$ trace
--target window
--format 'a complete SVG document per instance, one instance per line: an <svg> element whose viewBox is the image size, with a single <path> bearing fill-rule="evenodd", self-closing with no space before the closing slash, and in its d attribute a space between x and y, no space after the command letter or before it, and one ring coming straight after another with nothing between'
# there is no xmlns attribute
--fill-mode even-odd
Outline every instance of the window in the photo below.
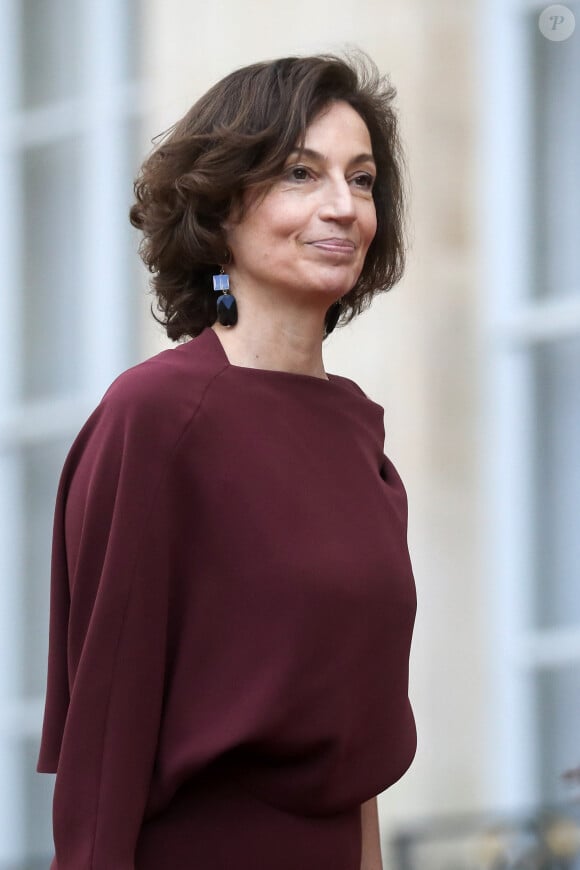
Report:
<svg viewBox="0 0 580 870"><path fill-rule="evenodd" d="M481 132L483 219L487 356L488 460L486 470L490 524L489 537L493 624L489 643L496 692L490 713L491 738L489 795L492 802L521 807L533 802L554 803L567 799L564 771L580 764L580 449L580 77L580 8L577 2L565 4L576 16L576 31L564 41L551 41L538 28L539 15L549 5L520 0L488 0L482 27L483 59L481 73L484 121Z"/></svg>
<svg viewBox="0 0 580 870"><path fill-rule="evenodd" d="M133 2L78 3L74 0L5 0L0 6L0 52L8 67L0 82L0 260L2 264L0 338L0 761L0 868L45 867L52 851L51 815L52 777L35 774L45 689L51 524L57 480L66 451L78 429L112 378L135 360L137 342L135 322L138 278L134 239L127 219L132 181L138 162L140 119L144 106L139 84L137 5Z"/></svg>

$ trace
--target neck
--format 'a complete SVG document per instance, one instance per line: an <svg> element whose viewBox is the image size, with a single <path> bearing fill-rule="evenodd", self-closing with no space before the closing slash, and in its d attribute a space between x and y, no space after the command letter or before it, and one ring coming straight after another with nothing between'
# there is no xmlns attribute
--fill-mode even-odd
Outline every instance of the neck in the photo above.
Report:
<svg viewBox="0 0 580 870"><path fill-rule="evenodd" d="M233 327L225 327L216 322L213 327L231 364L239 366L303 374L326 379L322 355L322 344L325 312L333 300L318 300L318 304L299 307L295 304L284 305L279 296L272 305L263 296L261 302L254 301L251 294L234 290L238 307L238 323Z"/></svg>

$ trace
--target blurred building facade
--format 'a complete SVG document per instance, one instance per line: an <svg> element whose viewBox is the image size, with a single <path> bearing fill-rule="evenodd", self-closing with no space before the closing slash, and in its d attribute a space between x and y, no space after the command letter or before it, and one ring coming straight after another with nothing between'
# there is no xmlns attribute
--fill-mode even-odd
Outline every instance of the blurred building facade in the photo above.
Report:
<svg viewBox="0 0 580 870"><path fill-rule="evenodd" d="M410 681L419 734L418 756L407 776L379 799L384 839L409 821L468 810L510 810L568 799L563 772L580 764L580 162L580 8L573 2L579 30L559 42L537 28L544 5L524 0L404 0L335 0L331 13L324 3L219 0L202 6L179 0L82 0L5 0L0 7L0 55L11 60L0 86L0 240L3 267L0 352L0 758L4 775L0 790L0 868L30 868L50 852L50 777L34 774L42 709L46 663L50 530L57 477L67 446L111 379L124 368L168 345L153 322L128 220L132 178L153 137L171 125L209 85L236 66L270 57L359 47L368 52L396 86L410 185L411 246L406 278L353 324L331 336L325 351L327 369L352 376L385 409L386 449L406 481L410 505L409 537L420 599Z"/></svg>

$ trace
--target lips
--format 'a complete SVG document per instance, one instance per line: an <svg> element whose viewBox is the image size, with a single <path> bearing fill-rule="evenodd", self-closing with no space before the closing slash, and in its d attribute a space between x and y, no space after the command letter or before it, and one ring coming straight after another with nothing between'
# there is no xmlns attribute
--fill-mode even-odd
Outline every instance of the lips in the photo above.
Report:
<svg viewBox="0 0 580 870"><path fill-rule="evenodd" d="M312 247L333 253L344 254L350 254L354 252L356 247L354 243L350 240L342 238L337 238L333 237L313 241L309 243Z"/></svg>

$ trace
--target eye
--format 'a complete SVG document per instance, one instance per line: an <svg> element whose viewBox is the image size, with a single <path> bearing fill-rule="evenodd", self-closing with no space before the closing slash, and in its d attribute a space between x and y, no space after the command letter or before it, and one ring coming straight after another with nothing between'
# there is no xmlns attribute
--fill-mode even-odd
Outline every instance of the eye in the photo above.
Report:
<svg viewBox="0 0 580 870"><path fill-rule="evenodd" d="M365 173L358 173L351 179L355 187L367 191L372 191L374 185L375 179L370 173L363 172Z"/></svg>
<svg viewBox="0 0 580 870"><path fill-rule="evenodd" d="M288 168L287 173L287 179L299 182L303 182L309 180L312 176L312 172L306 167L302 165L296 165Z"/></svg>

